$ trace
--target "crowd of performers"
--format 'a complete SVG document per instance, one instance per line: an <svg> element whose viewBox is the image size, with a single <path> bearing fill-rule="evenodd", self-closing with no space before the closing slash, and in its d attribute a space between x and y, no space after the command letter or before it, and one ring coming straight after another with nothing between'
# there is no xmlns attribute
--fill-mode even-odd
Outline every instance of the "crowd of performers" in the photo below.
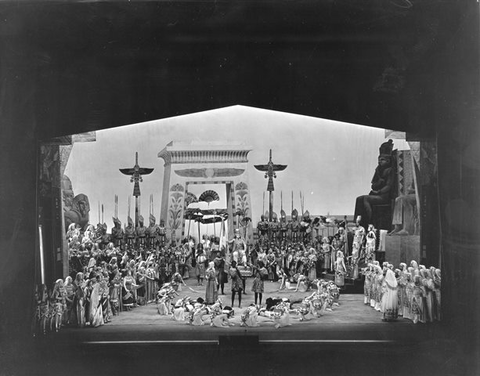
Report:
<svg viewBox="0 0 480 376"><path fill-rule="evenodd" d="M303 298L293 301L287 298L273 297L267 298L264 305L252 303L243 310L240 315L240 327L260 327L259 317L263 317L267 321L274 322L274 328L278 328L291 325L291 317L297 318L301 321L308 321L314 318L322 317L326 311L332 311L334 307L339 305L338 301L340 296L339 290L333 281L316 280L311 293ZM163 286L159 292L158 313L162 315L169 315L176 321L183 322L195 326L209 325L219 327L226 327L235 325L231 320L235 314L234 305L224 305L223 300L218 297L212 305L201 297L195 299L188 296L178 299L176 297L177 293L174 286ZM234 281L240 273L237 267L233 261L228 274L232 277L232 300L234 296L234 289L238 289L239 297L244 292Z"/></svg>
<svg viewBox="0 0 480 376"><path fill-rule="evenodd" d="M417 323L425 323L438 321L442 320L441 305L441 270L434 267L427 268L423 265L419 265L416 261L412 260L409 267L406 263L400 263L399 268L394 269L394 265L383 261L382 266L376 261L367 265L361 272L365 275L364 292L364 303L377 311L382 312L384 321L395 321L399 316Z"/></svg>
<svg viewBox="0 0 480 376"><path fill-rule="evenodd" d="M269 241L261 236L258 242L248 248L238 229L228 245L220 247L220 238L204 236L198 243L192 236L178 245L174 242L168 242L163 223L156 227L154 218L150 218L150 228L143 227L143 218L140 217L140 226L134 229L132 221L123 229L119 220L115 218L111 234L107 234L106 224L88 225L84 230L74 224L70 225L66 234L69 250L70 274L64 279L58 279L50 290L45 284L38 287L36 293L35 332L59 331L62 326L95 327L108 323L114 315L137 306L156 302L160 308L173 293L186 286L184 280L194 274L198 285L206 284L206 295L202 304L209 306L217 302L218 294L223 295L226 283L231 282L232 306L237 299L240 307L242 295L247 293L246 279L252 280L251 292L255 295L255 306L262 310L264 281L279 281L279 290L288 289L303 291L318 286L317 274L335 270L342 276L346 270L341 249L345 248L346 238L340 232L338 236L323 239L313 242ZM172 312L168 302L159 312ZM333 291L333 282L327 291Z"/></svg>
<svg viewBox="0 0 480 376"><path fill-rule="evenodd" d="M108 235L106 224L88 225L83 231L75 224L70 225L66 235L69 247L70 273L65 279L58 279L50 291L45 284L36 290L35 333L58 331L62 326L95 327L108 323L113 316L141 305L156 304L159 315L170 315L180 321L184 320L194 325L203 325L205 316L210 317L212 325L226 326L234 313L234 303L238 300L238 308L242 308L242 294L254 293L254 302L241 313L242 325L256 326L256 317L263 316L276 321L276 327L287 325L291 313L295 313L302 321L317 317L338 304L339 293L345 284L345 277L359 278L359 266L367 265L362 271L365 275L365 292L371 301L381 302L388 294L380 294L387 285L390 268L381 269L376 260L377 232L371 225L366 232L358 218L351 230L345 221L337 223L337 232L332 236L314 236L291 232L271 231L270 227L263 227L264 216L258 227L258 241L248 246L236 228L234 238L221 247L219 237L204 235L200 242L190 236L180 243L168 242L163 224L155 225L155 218L151 216L150 227L146 228L140 215L139 225L135 230L132 220L123 230L119 220L114 217L114 226ZM430 273L435 284L440 280L435 271L419 269L408 278L408 272L402 269L398 273L398 286L413 284L420 278L422 282L421 294L426 297L428 290L440 302L440 289L426 287L424 281ZM312 294L298 301L292 302L274 297L263 300L265 281L277 282L279 291L288 289ZM176 299L178 292L184 288L197 292L186 284L184 280L196 276L198 286L206 285L204 297ZM225 306L219 296L225 294L225 286L230 282L231 304ZM399 292L400 305L405 318L404 307L411 302ZM435 316L429 313L416 320L421 322ZM334 281L327 281L326 274L334 274ZM389 310L383 309L387 318ZM410 305L411 318L414 310ZM422 307L429 307L426 302Z"/></svg>

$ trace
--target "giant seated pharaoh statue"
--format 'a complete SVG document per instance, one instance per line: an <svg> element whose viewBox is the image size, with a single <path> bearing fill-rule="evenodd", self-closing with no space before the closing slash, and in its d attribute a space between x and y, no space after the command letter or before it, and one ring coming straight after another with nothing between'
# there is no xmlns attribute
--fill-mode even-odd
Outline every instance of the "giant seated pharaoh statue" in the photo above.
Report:
<svg viewBox="0 0 480 376"><path fill-rule="evenodd" d="M378 257L383 258L394 264L420 258L419 217L418 195L415 189L416 169L412 150L393 150L393 142L389 140L381 145L378 159L379 163L372 179L371 192L367 195L359 196L356 201L355 212L355 218L362 216L360 225L366 228L370 225L379 230ZM388 232L392 236L386 236Z"/></svg>
<svg viewBox="0 0 480 376"><path fill-rule="evenodd" d="M371 183L371 190L368 195L357 196L355 208L354 218L361 217L361 225L366 229L369 224L373 224L376 228L390 230L392 221L392 200L394 200L396 195L396 167L394 162L393 145L393 141L389 140L381 145L379 150L378 165L375 170Z"/></svg>

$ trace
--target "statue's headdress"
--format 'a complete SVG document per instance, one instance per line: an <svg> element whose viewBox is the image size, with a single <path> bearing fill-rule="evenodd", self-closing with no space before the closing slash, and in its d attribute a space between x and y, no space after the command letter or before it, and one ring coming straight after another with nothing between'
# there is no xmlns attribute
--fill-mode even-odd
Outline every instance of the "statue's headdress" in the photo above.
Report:
<svg viewBox="0 0 480 376"><path fill-rule="evenodd" d="M118 218L114 217L113 218L114 225L118 225L117 224L121 226L121 222Z"/></svg>
<svg viewBox="0 0 480 376"><path fill-rule="evenodd" d="M382 143L379 149L379 156L384 157L389 157L389 159L392 155L393 149L393 141L394 140L390 139L386 142Z"/></svg>
<svg viewBox="0 0 480 376"><path fill-rule="evenodd" d="M129 216L128 215L127 222L128 220L128 225L129 225L133 226L134 224L132 218Z"/></svg>

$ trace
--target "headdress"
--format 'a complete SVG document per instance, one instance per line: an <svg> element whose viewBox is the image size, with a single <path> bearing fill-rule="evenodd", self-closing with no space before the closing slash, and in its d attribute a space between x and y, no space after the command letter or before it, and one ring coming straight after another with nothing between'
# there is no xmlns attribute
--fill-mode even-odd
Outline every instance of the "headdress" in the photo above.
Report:
<svg viewBox="0 0 480 376"><path fill-rule="evenodd" d="M128 215L127 222L128 220L128 225L129 225L133 226L134 224L132 218L129 216Z"/></svg>
<svg viewBox="0 0 480 376"><path fill-rule="evenodd" d="M152 214L149 215L149 220L152 225L155 224L156 220L155 216Z"/></svg>
<svg viewBox="0 0 480 376"><path fill-rule="evenodd" d="M391 288L396 288L397 286L397 281L395 275L395 274L391 269L387 269L386 275L385 276L385 280Z"/></svg>
<svg viewBox="0 0 480 376"><path fill-rule="evenodd" d="M142 224L144 223L144 219L142 215L139 215L138 219L139 223L143 223Z"/></svg>
<svg viewBox="0 0 480 376"><path fill-rule="evenodd" d="M113 218L114 225L118 225L117 224L121 226L121 222L118 218L114 217Z"/></svg>
<svg viewBox="0 0 480 376"><path fill-rule="evenodd" d="M389 159L392 155L393 147L393 141L394 140L390 139L386 142L382 143L379 149L379 156L382 157L389 157Z"/></svg>
<svg viewBox="0 0 480 376"><path fill-rule="evenodd" d="M291 217L292 215L292 219L294 219L294 220L298 218L298 213L297 209L293 209L292 213Z"/></svg>

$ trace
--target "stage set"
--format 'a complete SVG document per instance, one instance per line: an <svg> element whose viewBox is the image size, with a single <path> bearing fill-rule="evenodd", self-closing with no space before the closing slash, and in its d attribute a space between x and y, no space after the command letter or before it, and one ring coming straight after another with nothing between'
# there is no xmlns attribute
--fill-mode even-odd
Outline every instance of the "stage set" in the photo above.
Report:
<svg viewBox="0 0 480 376"><path fill-rule="evenodd" d="M396 1L340 4L336 2L169 3L155 1L142 3L0 5L5 21L1 26L2 68L1 152L5 177L1 186L2 226L0 374L17 375L172 372L283 375L295 373L421 375L472 375L478 373L478 268L479 160L478 3ZM207 134L192 134L192 142L159 140L156 158L164 164L163 184L154 195L142 195L145 182L158 166L143 164L143 148L126 165L100 158L94 163L108 163L134 194L119 197L112 186L109 202L90 202L89 192L79 191L65 173L70 154L76 144L94 143L100 130L220 108L237 104L403 132L409 150L396 150L397 132L389 133L378 147L378 165L370 165L371 188L361 189L351 203L351 211L335 217L310 211L300 195L300 204L290 203L290 195L273 178L291 175L290 164L264 140L262 165L249 162L250 145L236 141L211 142ZM267 189L252 191L252 180L262 180ZM262 195L264 207L252 207L253 199ZM141 198L149 200L148 211L141 209ZM127 216L118 209L128 207Z"/></svg>

